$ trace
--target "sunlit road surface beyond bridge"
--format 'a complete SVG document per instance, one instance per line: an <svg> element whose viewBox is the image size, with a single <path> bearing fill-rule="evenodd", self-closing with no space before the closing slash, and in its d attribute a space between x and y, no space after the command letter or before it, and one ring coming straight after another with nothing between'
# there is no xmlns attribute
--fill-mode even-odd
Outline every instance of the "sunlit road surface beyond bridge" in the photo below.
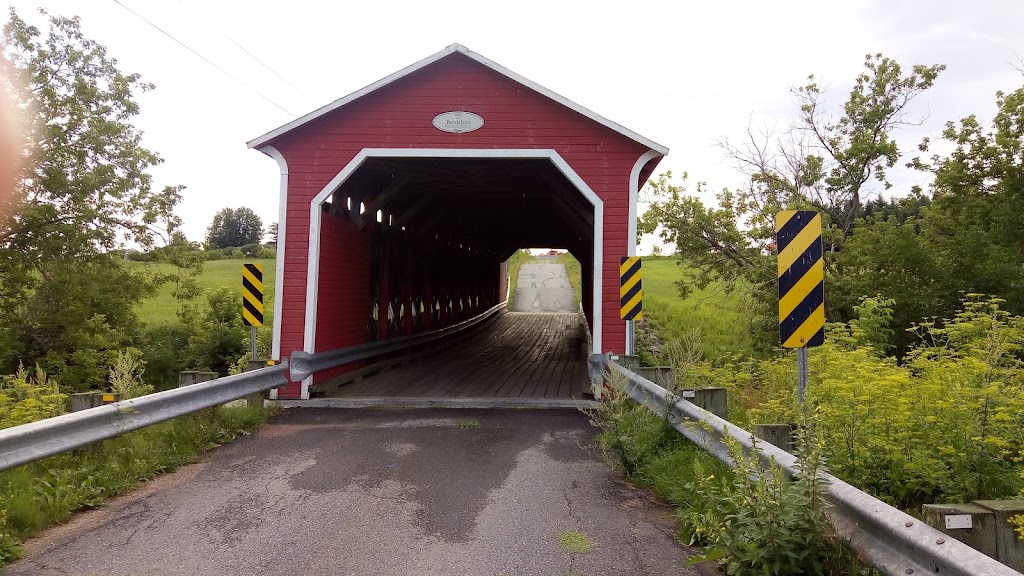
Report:
<svg viewBox="0 0 1024 576"><path fill-rule="evenodd" d="M673 512L625 483L589 446L594 432L585 414L572 410L381 410L292 409L275 417L257 433L208 453L203 461L157 479L132 494L113 501L108 508L85 513L28 544L26 557L3 572L6 576L430 575L582 575L711 574L712 567L682 568L687 551L675 541ZM559 534L580 530L592 546L590 552L568 552L559 545Z"/></svg>

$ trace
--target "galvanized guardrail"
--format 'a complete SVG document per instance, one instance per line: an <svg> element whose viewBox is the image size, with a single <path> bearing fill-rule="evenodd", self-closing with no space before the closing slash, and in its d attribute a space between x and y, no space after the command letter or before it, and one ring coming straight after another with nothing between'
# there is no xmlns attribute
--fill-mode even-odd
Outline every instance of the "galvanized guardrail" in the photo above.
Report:
<svg viewBox="0 0 1024 576"><path fill-rule="evenodd" d="M888 575L897 576L936 574L944 576L1024 576L1020 573L893 507L828 474L822 474L828 483L826 497L832 505L829 513L837 532L860 557ZM789 475L799 475L798 461L796 457L764 441L757 441L752 434L679 397L605 357L601 361L607 369L616 371L628 379L627 392L636 400L659 414L663 414L677 431L731 467L733 462L723 441L727 436L736 439L747 454L756 454L765 465L773 462Z"/></svg>
<svg viewBox="0 0 1024 576"><path fill-rule="evenodd" d="M0 430L0 471L64 452L187 414L245 397L250 394L286 385L287 362L278 365L101 406Z"/></svg>
<svg viewBox="0 0 1024 576"><path fill-rule="evenodd" d="M290 380L298 381L315 372L438 340L478 325L504 309L508 298L503 302L474 317L450 326L430 332L316 354L294 352L290 360L278 365L127 400L0 430L0 471L91 444L177 417L246 397L251 394L283 386Z"/></svg>
<svg viewBox="0 0 1024 576"><path fill-rule="evenodd" d="M301 351L293 352L290 357L290 376L293 381L300 381L317 372L394 352L411 347L432 342L473 327L487 320L505 309L507 300L469 319L437 330L344 348L330 351L311 353Z"/></svg>

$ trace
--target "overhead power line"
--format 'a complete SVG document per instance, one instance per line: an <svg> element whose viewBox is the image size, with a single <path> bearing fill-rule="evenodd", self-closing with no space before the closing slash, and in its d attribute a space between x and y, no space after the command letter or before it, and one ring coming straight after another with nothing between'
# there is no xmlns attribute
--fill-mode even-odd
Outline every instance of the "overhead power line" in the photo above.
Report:
<svg viewBox="0 0 1024 576"><path fill-rule="evenodd" d="M311 98L307 93L295 85L248 50L232 38L225 34L225 38L228 40L259 64L297 92L307 98Z"/></svg>
<svg viewBox="0 0 1024 576"><path fill-rule="evenodd" d="M174 36L140 14L118 0L112 0L117 4L144 22L216 69L236 82L253 91L267 102L293 117L293 118L298 116L276 102L254 87L245 82L186 44Z"/></svg>

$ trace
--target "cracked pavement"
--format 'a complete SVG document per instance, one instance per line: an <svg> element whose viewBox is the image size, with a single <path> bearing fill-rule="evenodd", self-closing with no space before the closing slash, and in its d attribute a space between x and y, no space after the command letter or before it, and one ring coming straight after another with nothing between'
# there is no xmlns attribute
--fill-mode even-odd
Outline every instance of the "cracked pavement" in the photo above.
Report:
<svg viewBox="0 0 1024 576"><path fill-rule="evenodd" d="M674 512L623 481L589 446L594 432L584 414L569 410L385 410L291 409L275 417L254 435L208 453L203 461L157 479L103 509L84 513L26 545L27 557L4 570L5 576L41 575L110 576L333 575L419 575L423 574L512 576L718 574L711 566L681 567L689 551L674 539ZM559 533L581 530L595 547L588 553L567 553L559 548ZM476 420L479 427L456 427L463 420Z"/></svg>
<svg viewBox="0 0 1024 576"><path fill-rule="evenodd" d="M510 306L510 312L538 312L571 313L578 312L574 291L564 265L557 263L534 263L522 264L519 271L515 293Z"/></svg>

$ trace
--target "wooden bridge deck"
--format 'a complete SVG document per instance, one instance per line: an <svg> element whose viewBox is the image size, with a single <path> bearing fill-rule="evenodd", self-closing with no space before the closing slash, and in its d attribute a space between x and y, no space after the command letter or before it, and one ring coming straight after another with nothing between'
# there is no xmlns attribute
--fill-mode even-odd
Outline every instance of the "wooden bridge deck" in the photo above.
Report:
<svg viewBox="0 0 1024 576"><path fill-rule="evenodd" d="M506 313L488 327L446 350L435 355L367 377L360 381L343 385L330 396L338 398L387 397L454 398L530 398L581 399L585 390L589 392L588 369L581 350L581 328L577 314L531 313Z"/></svg>

